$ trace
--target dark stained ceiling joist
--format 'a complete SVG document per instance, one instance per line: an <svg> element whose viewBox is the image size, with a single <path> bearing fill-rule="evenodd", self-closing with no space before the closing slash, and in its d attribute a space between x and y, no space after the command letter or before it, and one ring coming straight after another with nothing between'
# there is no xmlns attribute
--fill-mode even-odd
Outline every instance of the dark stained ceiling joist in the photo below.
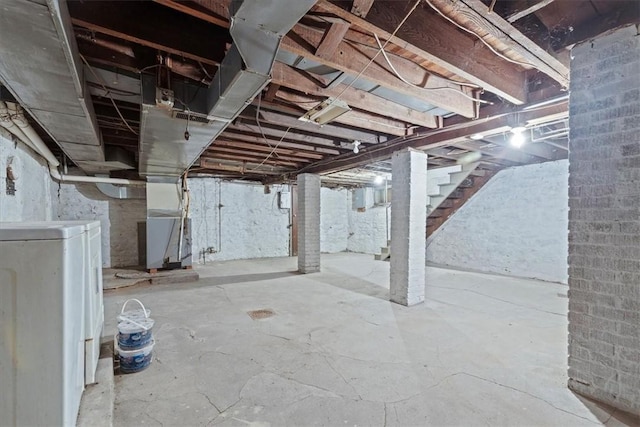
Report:
<svg viewBox="0 0 640 427"><path fill-rule="evenodd" d="M148 47L216 66L225 55L226 43L232 43L227 29L209 23L185 14L176 14L166 7L145 1L92 1L84 2L75 1L67 3L73 24L94 31ZM176 28L189 29L175 32Z"/></svg>

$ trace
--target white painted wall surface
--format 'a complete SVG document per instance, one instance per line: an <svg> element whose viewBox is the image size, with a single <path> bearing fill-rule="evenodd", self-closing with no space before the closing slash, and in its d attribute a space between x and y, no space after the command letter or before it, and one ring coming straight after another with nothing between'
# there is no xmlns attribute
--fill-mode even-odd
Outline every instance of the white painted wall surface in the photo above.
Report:
<svg viewBox="0 0 640 427"><path fill-rule="evenodd" d="M446 184L450 183L450 178L449 174L451 173L460 171L463 167L456 165L452 166L430 169L432 168L427 167L427 195L435 195L440 194L439 184Z"/></svg>
<svg viewBox="0 0 640 427"><path fill-rule="evenodd" d="M391 214L391 209L384 206L374 206L374 189L370 187L366 189L366 208L364 212L358 212L353 206L353 191L349 190L347 201L349 217L349 229L347 247L347 251L372 254L380 253L380 248L387 245L387 208L389 212L388 218Z"/></svg>
<svg viewBox="0 0 640 427"><path fill-rule="evenodd" d="M320 235L321 243L321 252L326 253L333 253L346 251L347 247L349 228L349 219L348 190L344 189L332 189L323 187L321 190L321 231Z"/></svg>
<svg viewBox="0 0 640 427"><path fill-rule="evenodd" d="M100 192L94 184L65 184L61 185L58 213L58 220L97 220L101 221L102 241L102 258L104 267L120 267L137 265L139 261L137 230L137 223L146 220L146 204L145 200L136 199L124 200L110 198Z"/></svg>
<svg viewBox="0 0 640 427"><path fill-rule="evenodd" d="M51 179L45 162L29 148L19 141L17 145L11 140L10 136L4 129L0 129L0 221L46 221L56 217L56 197L57 185ZM17 179L15 183L16 189L15 195L6 195L6 170L10 163L14 175Z"/></svg>
<svg viewBox="0 0 640 427"><path fill-rule="evenodd" d="M427 260L435 263L518 276L567 283L568 228L568 161L563 160L511 168L500 172L427 240Z"/></svg>
<svg viewBox="0 0 640 427"><path fill-rule="evenodd" d="M210 254L205 254L206 260L224 260L289 256L290 210L278 208L278 191L289 190L287 186L272 185L270 194L264 194L264 185L227 182L212 178L191 178L188 183L191 196L190 215L192 219L193 235L192 250L194 263L203 263L202 250L211 247L217 252Z"/></svg>

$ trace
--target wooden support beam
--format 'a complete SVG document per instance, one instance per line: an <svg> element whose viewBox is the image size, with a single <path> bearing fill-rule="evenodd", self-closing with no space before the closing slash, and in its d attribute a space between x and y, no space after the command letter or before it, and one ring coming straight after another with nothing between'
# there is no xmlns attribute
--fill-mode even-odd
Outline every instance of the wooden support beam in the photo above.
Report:
<svg viewBox="0 0 640 427"><path fill-rule="evenodd" d="M281 86L311 95L326 97L338 97L352 107L429 128L437 128L441 126L441 120L437 117L427 113L422 113L392 102L376 95L341 84L330 88L321 87L312 79L304 75L300 71L281 63L275 63L272 72L273 82Z"/></svg>
<svg viewBox="0 0 640 427"><path fill-rule="evenodd" d="M219 137L228 140L235 140L261 144L271 144L271 146L275 146L276 144L280 143L280 146L284 146L292 148L297 148L304 147L309 151L327 154L338 154L340 153L335 146L327 144L321 144L310 142L298 143L286 141L284 140L280 142L280 137L267 137L267 140L260 135L255 135L243 133L236 128L229 128Z"/></svg>
<svg viewBox="0 0 640 427"><path fill-rule="evenodd" d="M268 102L272 102L274 99L276 94L280 87L279 85L272 82L269 85L267 90L264 96L264 99Z"/></svg>
<svg viewBox="0 0 640 427"><path fill-rule="evenodd" d="M495 13L487 13L487 6L480 0L460 0L454 3L448 0L428 0L431 4L447 15L451 15L464 22L463 26L481 36L488 34L498 40L512 51L522 57L526 63L546 74L564 87L569 87L569 70L554 57L528 38L502 17Z"/></svg>
<svg viewBox="0 0 640 427"><path fill-rule="evenodd" d="M352 110L332 120L333 123L340 123L364 129L399 136L405 136L412 133L412 129L407 123L379 116L376 116L355 110ZM283 91L279 91L277 97L295 105L307 111L312 108L316 99Z"/></svg>
<svg viewBox="0 0 640 427"><path fill-rule="evenodd" d="M326 59L331 58L338 47L341 43L345 35L349 29L349 23L341 22L337 22L330 25L330 27L326 30L322 39L315 52L315 55L321 58Z"/></svg>
<svg viewBox="0 0 640 427"><path fill-rule="evenodd" d="M463 33L439 16L422 7L416 9L393 37L391 35L416 2L412 0L400 0L392 2L375 2L365 20L350 13L339 6L324 0L320 0L316 6L349 22L353 25L374 34L439 66L516 104L526 103L526 77L524 71L514 64L498 60L492 52L476 39Z"/></svg>
<svg viewBox="0 0 640 427"><path fill-rule="evenodd" d="M73 1L67 3L73 24L99 33L108 35L141 45L216 66L224 58L226 45L232 41L226 29L213 25L189 15L175 13L163 6L149 2L123 1L125 2L97 1L79 2ZM171 28L189 28L187 32L171 31Z"/></svg>
<svg viewBox="0 0 640 427"><path fill-rule="evenodd" d="M233 144L220 144L214 143L204 152L210 155L217 153L224 153L240 155L244 157L249 156L253 157L260 161L268 156L272 160L281 162L286 161L301 164L308 163L312 161L311 159L294 156L290 156L285 154L280 154L276 155L274 151L270 150L267 152L259 152L251 150L247 150L240 147L234 147Z"/></svg>
<svg viewBox="0 0 640 427"><path fill-rule="evenodd" d="M272 111L262 107L260 114L261 123L286 127L312 133L319 135L324 135L345 140L358 140L371 143L377 143L386 141L387 137L385 136L353 129L332 124L318 125L314 123L300 121L297 117ZM255 108L249 107L240 114L241 118L255 119ZM265 106L271 108L271 105L268 104Z"/></svg>
<svg viewBox="0 0 640 427"><path fill-rule="evenodd" d="M518 20L533 13L549 4L555 0L539 0L538 2L507 17L507 21L510 23L516 22Z"/></svg>
<svg viewBox="0 0 640 427"><path fill-rule="evenodd" d="M206 152L206 156L210 158L252 162L258 164L264 161L264 164L269 165L280 166L299 167L299 163L295 162L280 160L275 156L265 160L266 155L258 156L250 153L242 152L235 154L231 154L227 152L222 152L218 150L211 150Z"/></svg>
<svg viewBox="0 0 640 427"><path fill-rule="evenodd" d="M213 145L223 147L241 148L246 150L267 153L272 151L278 155L285 155L303 159L312 159L319 160L325 157L322 154L310 152L305 150L293 149L288 145L280 144L277 148L273 144L273 148L268 145L263 140L263 144L255 143L242 142L234 138L220 137L214 141Z"/></svg>
<svg viewBox="0 0 640 427"><path fill-rule="evenodd" d="M373 4L374 0L354 0L352 5L351 12L358 17L365 18L371 8Z"/></svg>
<svg viewBox="0 0 640 427"><path fill-rule="evenodd" d="M425 133L406 138L401 138L364 149L358 154L347 154L338 156L331 162L322 162L310 165L296 172L299 173L327 173L340 171L390 158L393 152L406 148L412 148L426 150L431 148L447 146L458 141L466 141L469 135L491 131L495 133L509 130L513 114L504 114L485 121L465 123L447 128L425 132ZM518 118L524 122L536 119L542 119L548 117L555 117L561 113L566 112L567 104L563 104L546 106L533 110L518 112Z"/></svg>
<svg viewBox="0 0 640 427"><path fill-rule="evenodd" d="M313 28L301 25L296 25L289 35L283 39L281 48L286 51L315 61L319 63L341 71L354 77L360 75L362 79L441 108L468 117L474 117L475 111L475 104L468 96L473 92L467 87L463 87L448 80L434 75L417 64L404 58L389 54L389 58L397 72L412 84L407 83L398 78L386 61L383 55L377 55L379 48L365 46L343 41L331 57L322 58L314 54L314 47L321 43L322 33ZM377 58L371 64L373 57Z"/></svg>

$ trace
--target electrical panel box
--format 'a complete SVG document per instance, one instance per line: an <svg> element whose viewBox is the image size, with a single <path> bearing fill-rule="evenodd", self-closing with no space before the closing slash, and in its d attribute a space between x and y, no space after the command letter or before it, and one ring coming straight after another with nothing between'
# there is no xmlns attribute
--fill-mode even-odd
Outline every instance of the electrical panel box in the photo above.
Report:
<svg viewBox="0 0 640 427"><path fill-rule="evenodd" d="M292 204L291 199L291 193L289 192L280 191L279 193L278 191L278 207L281 209L290 209Z"/></svg>
<svg viewBox="0 0 640 427"><path fill-rule="evenodd" d="M353 209L365 209L366 207L366 188L358 188L353 191Z"/></svg>

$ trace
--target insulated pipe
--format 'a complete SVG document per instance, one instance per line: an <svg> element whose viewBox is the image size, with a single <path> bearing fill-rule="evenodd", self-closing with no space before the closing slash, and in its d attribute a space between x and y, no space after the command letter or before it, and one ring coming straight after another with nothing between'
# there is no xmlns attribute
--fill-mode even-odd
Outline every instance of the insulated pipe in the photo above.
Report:
<svg viewBox="0 0 640 427"><path fill-rule="evenodd" d="M0 101L0 125L16 137L26 145L33 149L35 151L37 151L30 140L11 119L9 111L6 105L3 101Z"/></svg>
<svg viewBox="0 0 640 427"><path fill-rule="evenodd" d="M146 181L140 181L125 179L101 177L65 175L60 173L57 169L60 163L28 122L21 110L16 104L10 103L6 103L13 122L31 142L32 147L47 161L50 174L53 179L60 182L79 183L103 183L119 185L135 185L142 186L146 185Z"/></svg>

